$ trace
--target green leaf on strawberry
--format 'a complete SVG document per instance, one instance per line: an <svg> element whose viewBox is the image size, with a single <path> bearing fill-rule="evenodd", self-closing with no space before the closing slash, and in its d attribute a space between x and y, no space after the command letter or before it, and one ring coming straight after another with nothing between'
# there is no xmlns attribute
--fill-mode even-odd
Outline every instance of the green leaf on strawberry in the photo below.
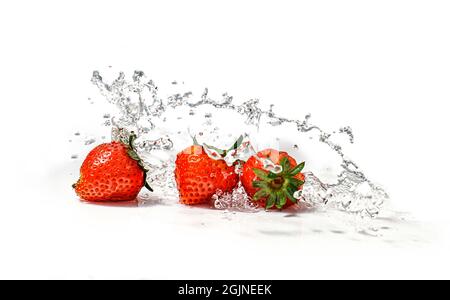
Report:
<svg viewBox="0 0 450 300"><path fill-rule="evenodd" d="M292 167L290 160L286 157L282 157L279 162L283 170L279 173L264 170L258 167L252 168L252 170L257 179L252 181L252 187L256 190L252 197L253 201L259 201L266 199L265 205L267 210L274 207L281 209L287 204L288 200L293 203L297 203L298 199L293 195L298 191L299 191L304 183L304 181L298 178L305 178L298 176L305 166L304 162Z"/></svg>

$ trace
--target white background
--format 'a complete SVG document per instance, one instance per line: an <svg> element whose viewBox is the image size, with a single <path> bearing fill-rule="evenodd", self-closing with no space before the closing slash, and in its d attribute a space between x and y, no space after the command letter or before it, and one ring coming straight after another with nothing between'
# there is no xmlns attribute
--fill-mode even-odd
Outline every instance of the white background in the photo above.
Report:
<svg viewBox="0 0 450 300"><path fill-rule="evenodd" d="M19 1L1 1L0 8L0 87L1 111L0 278L164 278L221 279L327 278L449 278L449 261L448 128L448 104L450 93L450 5L448 1L260 1ZM281 237L264 239L238 234L240 225L211 225L210 229L198 229L195 218L210 220L205 210L186 217L185 210L153 207L117 208L84 205L78 202L70 187L80 161L70 161L71 150L68 141L76 130L99 127L100 121L88 110L87 97L98 96L89 81L93 69L106 69L110 64L117 70L142 69L158 81L181 80L247 98L258 97L269 103L276 103L280 112L299 118L311 111L316 122L334 127L352 125L357 141L352 150L353 156L370 176L388 189L395 207L410 212L427 228L431 228L430 243L419 247L381 245L376 242L355 244L342 239L305 238L293 243ZM277 262L278 253L284 253Z"/></svg>

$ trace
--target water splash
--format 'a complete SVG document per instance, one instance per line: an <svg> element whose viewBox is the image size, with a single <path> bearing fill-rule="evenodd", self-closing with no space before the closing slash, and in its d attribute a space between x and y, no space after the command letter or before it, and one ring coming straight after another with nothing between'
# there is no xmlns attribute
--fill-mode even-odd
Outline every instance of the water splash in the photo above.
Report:
<svg viewBox="0 0 450 300"><path fill-rule="evenodd" d="M388 194L380 187L367 178L354 161L350 160L343 151L343 147L333 140L338 135L345 135L350 143L354 143L354 136L350 127L342 127L337 132L329 133L317 125L310 123L311 115L307 114L300 120L287 118L277 115L274 111L274 104L267 110L262 109L258 99L251 99L240 104L235 103L233 97L225 92L218 101L212 98L207 87L197 99L191 91L178 91L163 97L154 82L148 79L142 71L135 71L130 81L123 72L109 84L105 82L97 70L92 75L92 83L97 86L102 95L119 109L119 113L111 117L112 139L125 141L132 130L140 136L136 141L137 149L150 170L149 180L152 185L167 197L177 198L176 186L173 177L174 163L176 152L189 144L186 139L191 133L191 122L201 122L197 134L197 138L213 143L218 142L225 135L221 132L223 124L213 125L214 115L229 112L240 115L248 130L262 130L261 125L277 128L284 126L294 126L299 137L306 135L311 139L327 147L332 154L339 159L339 170L334 176L338 179L331 182L325 182L311 172L307 172L303 192L297 194L298 199L311 207L331 207L364 217L374 217L378 215L384 203L388 198ZM216 208L253 211L255 207L249 203L245 192L241 186L230 194L218 193L212 198ZM238 159L245 160L256 153L247 133L241 147L224 158L229 165ZM282 167L265 160L264 164L265 168L274 172L280 172ZM293 150L299 149L300 141L294 140ZM181 84L172 84L171 88L181 88ZM171 123L167 125L169 118Z"/></svg>
<svg viewBox="0 0 450 300"><path fill-rule="evenodd" d="M256 212L259 210L259 206L249 198L244 189L240 182L237 187L230 193L225 193L219 190L212 198L212 202L213 206L217 209L224 210L228 210L248 212Z"/></svg>

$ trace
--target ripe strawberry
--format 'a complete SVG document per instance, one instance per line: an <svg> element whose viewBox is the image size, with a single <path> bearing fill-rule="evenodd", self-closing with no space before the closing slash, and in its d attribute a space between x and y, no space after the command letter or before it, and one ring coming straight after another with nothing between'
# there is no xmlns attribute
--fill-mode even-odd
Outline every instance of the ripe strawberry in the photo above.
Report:
<svg viewBox="0 0 450 300"><path fill-rule="evenodd" d="M132 146L136 137L132 132L128 145L118 142L107 143L98 146L90 152L81 167L80 174L80 178L77 183L73 185L76 192L81 199L88 201L129 201L135 199L144 185L151 190L146 181L146 170Z"/></svg>
<svg viewBox="0 0 450 300"><path fill-rule="evenodd" d="M285 208L297 202L294 193L302 189L304 182L304 176L301 172L304 166L304 162L298 165L295 159L291 157L288 153L271 149L267 149L257 153L256 156L251 157L243 166L243 173L241 179L243 186L247 193L253 200L258 202L267 209L271 208L275 206L279 209ZM264 170L263 159L268 159L277 165L281 165L283 170L279 173L275 173Z"/></svg>
<svg viewBox="0 0 450 300"><path fill-rule="evenodd" d="M195 141L196 145L190 146L177 155L175 173L175 177L179 193L181 203L191 205L207 203L218 190L225 192L230 192L237 184L239 180L238 174L236 174L234 166L228 166L223 159L214 159L207 155L204 147L215 150L220 156L224 157L227 152L210 146L199 146ZM242 141L242 136L239 141L229 150L237 148L238 144Z"/></svg>

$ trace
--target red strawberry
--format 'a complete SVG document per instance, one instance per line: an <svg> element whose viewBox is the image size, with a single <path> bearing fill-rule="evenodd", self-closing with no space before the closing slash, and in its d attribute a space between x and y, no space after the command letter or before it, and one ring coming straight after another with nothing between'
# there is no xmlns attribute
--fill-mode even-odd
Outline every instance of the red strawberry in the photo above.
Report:
<svg viewBox="0 0 450 300"><path fill-rule="evenodd" d="M256 156L251 157L243 166L243 173L241 179L243 186L250 197L268 209L275 206L279 209L285 208L297 202L297 198L294 198L294 193L302 189L304 182L304 176L301 172L304 166L304 162L298 165L295 159L291 157L288 153L271 149L267 149L257 153ZM277 165L281 165L283 170L279 173L275 173L264 170L262 160L268 159Z"/></svg>
<svg viewBox="0 0 450 300"><path fill-rule="evenodd" d="M130 137L129 145L117 142L103 144L98 146L91 151L86 158L81 167L80 174L80 178L77 183L73 185L78 196L82 199L88 201L129 201L135 199L144 185L150 190L152 189L146 183L146 170L132 146L133 141L136 137L133 133Z"/></svg>
<svg viewBox="0 0 450 300"><path fill-rule="evenodd" d="M228 166L223 159L213 159L208 156L203 146L197 145L193 145L178 154L176 161L175 175L181 203L191 205L207 203L218 190L225 192L230 192L237 184L239 180L238 174L236 174L234 166ZM208 148L213 148L220 156L224 157L228 151L223 151L213 147L208 146ZM234 147L237 147L237 141Z"/></svg>

